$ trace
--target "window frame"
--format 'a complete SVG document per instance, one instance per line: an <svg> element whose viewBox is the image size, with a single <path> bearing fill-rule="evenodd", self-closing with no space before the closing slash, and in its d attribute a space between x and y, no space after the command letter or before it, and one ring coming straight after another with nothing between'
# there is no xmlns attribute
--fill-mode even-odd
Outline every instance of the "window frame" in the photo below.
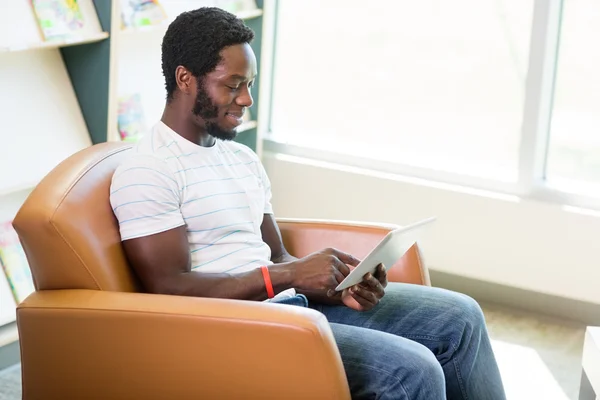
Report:
<svg viewBox="0 0 600 400"><path fill-rule="evenodd" d="M273 86L276 52L278 6L280 0L264 0L264 16L263 63L260 74L267 76L263 81L260 89L263 102L259 111L259 133L263 139L260 150L367 170L452 185L516 196L520 198L568 206L600 210L600 198L572 193L550 186L546 179L546 169L548 152L550 141L550 128L555 88L564 0L535 0L530 38L528 65L520 137L520 146L518 158L518 182L508 182L398 163L358 157L349 157L341 153L288 143L279 135L271 129Z"/></svg>

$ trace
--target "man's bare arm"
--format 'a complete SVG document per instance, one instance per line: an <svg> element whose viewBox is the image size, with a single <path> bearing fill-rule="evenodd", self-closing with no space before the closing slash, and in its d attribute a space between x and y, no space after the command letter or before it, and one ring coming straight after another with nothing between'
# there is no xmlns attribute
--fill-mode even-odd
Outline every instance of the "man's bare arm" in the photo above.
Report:
<svg viewBox="0 0 600 400"><path fill-rule="evenodd" d="M154 293L207 297L215 297L235 299L264 300L267 296L262 274L259 270L233 274L223 273L205 273L191 270L190 254L185 225L153 235L124 241L123 245L129 261L148 291ZM270 267L271 279L276 293L289 288L292 281L292 275L286 265L278 264Z"/></svg>
<svg viewBox="0 0 600 400"><path fill-rule="evenodd" d="M157 234L123 241L123 246L129 262L148 292L155 293L203 297L209 297L252 300L263 300L268 297L260 269L239 273L208 273L191 270L191 264L189 248L185 225ZM348 268L342 260L347 260L350 256L333 249L326 249L299 260L278 263L268 266L275 294L292 287L326 290L337 285L349 273Z"/></svg>

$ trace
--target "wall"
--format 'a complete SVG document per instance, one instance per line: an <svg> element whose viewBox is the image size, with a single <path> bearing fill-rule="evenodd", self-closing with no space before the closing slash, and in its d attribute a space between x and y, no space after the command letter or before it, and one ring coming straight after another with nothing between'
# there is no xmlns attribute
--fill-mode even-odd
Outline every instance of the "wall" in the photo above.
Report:
<svg viewBox="0 0 600 400"><path fill-rule="evenodd" d="M400 224L406 224L436 214L439 220L422 243L427 264L430 269L556 296L600 304L600 292L598 283L600 276L600 213L586 213L559 205L535 202L518 198L419 180L307 160L273 153L264 153L264 163L272 183L274 209L278 217L328 218L351 220L382 221Z"/></svg>

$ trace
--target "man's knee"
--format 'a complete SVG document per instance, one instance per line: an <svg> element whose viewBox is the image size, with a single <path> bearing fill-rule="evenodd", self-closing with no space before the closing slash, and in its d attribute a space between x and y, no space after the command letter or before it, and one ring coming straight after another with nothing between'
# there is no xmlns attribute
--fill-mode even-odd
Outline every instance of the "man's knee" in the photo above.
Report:
<svg viewBox="0 0 600 400"><path fill-rule="evenodd" d="M411 345L405 346L399 351L391 348L384 360L378 360L385 366L377 369L373 365L361 374L362 379L366 378L365 386L361 387L354 386L353 394L360 398L364 395L369 398L368 394L376 394L376 398L383 399L430 400L444 398L446 390L444 373L440 364L431 351L416 342Z"/></svg>
<svg viewBox="0 0 600 400"><path fill-rule="evenodd" d="M414 341L387 333L331 323L347 375L353 397L361 398L427 400L443 398L445 391L445 382L443 370L439 362L431 351L423 345Z"/></svg>
<svg viewBox="0 0 600 400"><path fill-rule="evenodd" d="M442 398L445 392L445 381L443 369L433 353L423 346L414 349L416 350L403 356L405 357L394 360L395 363L400 366L399 377L405 391L410 399L427 399Z"/></svg>
<svg viewBox="0 0 600 400"><path fill-rule="evenodd" d="M456 306L452 308L453 315L456 321L460 321L464 323L466 328L470 328L474 330L479 330L485 328L485 318L482 310L478 302L469 296L461 293L454 293L454 302L456 302Z"/></svg>

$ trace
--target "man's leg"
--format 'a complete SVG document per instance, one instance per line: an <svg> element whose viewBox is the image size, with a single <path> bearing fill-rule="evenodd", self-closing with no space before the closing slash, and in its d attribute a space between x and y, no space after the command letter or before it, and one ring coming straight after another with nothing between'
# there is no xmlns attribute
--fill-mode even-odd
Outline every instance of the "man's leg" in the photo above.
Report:
<svg viewBox="0 0 600 400"><path fill-rule="evenodd" d="M420 344L410 340L387 333L348 325L330 323L342 359L353 399L406 400L442 400L446 399L445 390L444 373L439 363L431 352L427 348Z"/></svg>
<svg viewBox="0 0 600 400"><path fill-rule="evenodd" d="M378 306L367 312L357 312L344 306L330 306L312 303L311 306L324 314L332 325L343 324L385 332L417 342L428 348L436 357L444 372L448 399L495 400L506 399L500 376L488 335L483 314L478 304L466 295L437 288L397 283L388 283L385 295ZM386 347L390 341L381 344L381 355L386 363L402 364L403 360L392 360L399 355L394 353L388 355Z"/></svg>

